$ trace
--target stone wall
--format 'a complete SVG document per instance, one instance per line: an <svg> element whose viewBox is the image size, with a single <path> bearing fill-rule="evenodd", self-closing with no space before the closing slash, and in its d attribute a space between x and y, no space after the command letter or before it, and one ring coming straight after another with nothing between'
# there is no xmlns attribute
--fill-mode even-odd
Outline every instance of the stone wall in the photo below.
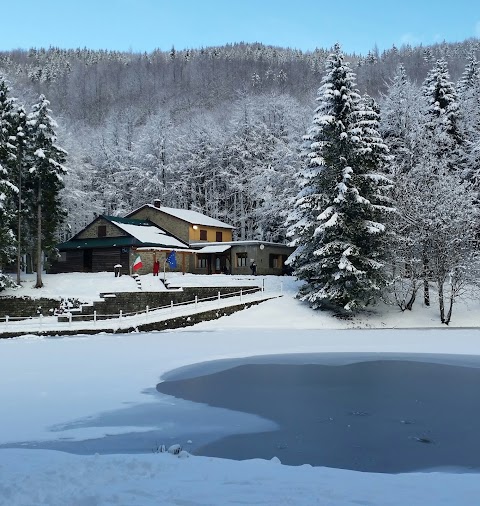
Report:
<svg viewBox="0 0 480 506"><path fill-rule="evenodd" d="M223 297L228 296L233 296L235 292L242 290L260 291L259 286L244 287L187 287L182 290L173 290L157 292L122 292L111 294L107 294L103 301L97 301L92 305L83 307L82 314L92 314L96 310L98 316L105 315L114 315L119 314L120 309L124 313L132 313L145 310L147 305L151 309L168 306L173 302L175 304L186 302L194 301L196 295L199 300L209 297L217 297L219 291Z"/></svg>
<svg viewBox="0 0 480 506"><path fill-rule="evenodd" d="M188 244L189 242L189 224L186 222L152 207L144 207L135 212L130 214L129 218L149 220L184 242Z"/></svg>
<svg viewBox="0 0 480 506"><path fill-rule="evenodd" d="M205 321L217 319L234 313L258 304L263 301L254 301L216 310L210 310L187 316L179 316L163 321L141 325L125 329L121 329L117 331L110 329L102 329L100 324L98 329L90 329L70 331L46 332L36 332L35 335L64 336L82 334L92 335L102 333L125 333L143 331L147 332L167 330L186 327ZM0 333L0 338L8 338L17 337L27 333L25 332L7 333ZM27 334L33 334L30 330Z"/></svg>
<svg viewBox="0 0 480 506"><path fill-rule="evenodd" d="M103 218L99 218L99 219L95 221L83 231L80 233L76 239L85 239L98 238L98 226L106 226L106 237L124 237L129 235L118 227L113 224L109 221Z"/></svg>
<svg viewBox="0 0 480 506"><path fill-rule="evenodd" d="M5 316L14 317L25 317L25 318L38 316L37 308L41 308L42 315L47 316L52 314L53 309L58 308L61 300L44 298L33 299L25 296L19 297L10 296L6 297L0 297L0 318L4 318Z"/></svg>

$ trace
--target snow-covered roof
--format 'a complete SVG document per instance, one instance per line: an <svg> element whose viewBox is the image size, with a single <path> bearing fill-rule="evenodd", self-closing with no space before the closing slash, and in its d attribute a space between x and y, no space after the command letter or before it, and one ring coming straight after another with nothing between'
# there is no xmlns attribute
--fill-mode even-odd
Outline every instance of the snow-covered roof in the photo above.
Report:
<svg viewBox="0 0 480 506"><path fill-rule="evenodd" d="M136 239L143 243L152 244L156 244L176 248L187 248L188 246L178 239L172 236L159 227L149 223L141 223L139 220L139 224L125 223L126 220L122 219L116 219L113 217L106 217L118 227Z"/></svg>
<svg viewBox="0 0 480 506"><path fill-rule="evenodd" d="M208 244L209 246L218 245L222 245L237 246L241 245L248 246L258 246L263 245L268 246L293 248L285 244L266 241L254 240L246 240L242 241L237 241L215 242L209 242ZM204 246L207 243L203 242L193 242L189 245L195 248Z"/></svg>
<svg viewBox="0 0 480 506"><path fill-rule="evenodd" d="M135 248L135 251L140 252L170 252L172 251L184 253L197 253L198 250L191 249L185 248L175 248L163 246L148 246L144 247L139 247Z"/></svg>
<svg viewBox="0 0 480 506"><path fill-rule="evenodd" d="M214 253L222 253L230 249L232 245L209 245L197 250L197 253L203 254Z"/></svg>
<svg viewBox="0 0 480 506"><path fill-rule="evenodd" d="M233 229L236 228L231 225L210 217L204 214L195 211L189 210L166 207L162 206L159 208L148 203L148 207L153 208L182 220L189 223L193 225L199 225L223 228Z"/></svg>

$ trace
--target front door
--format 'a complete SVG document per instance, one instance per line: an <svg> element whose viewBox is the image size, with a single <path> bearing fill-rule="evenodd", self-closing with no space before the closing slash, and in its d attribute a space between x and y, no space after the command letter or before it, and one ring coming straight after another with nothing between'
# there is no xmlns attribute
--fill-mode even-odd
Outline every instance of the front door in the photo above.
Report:
<svg viewBox="0 0 480 506"><path fill-rule="evenodd" d="M93 262L92 263L93 257L92 250L87 249L83 251L83 271L86 272L92 272L92 268Z"/></svg>

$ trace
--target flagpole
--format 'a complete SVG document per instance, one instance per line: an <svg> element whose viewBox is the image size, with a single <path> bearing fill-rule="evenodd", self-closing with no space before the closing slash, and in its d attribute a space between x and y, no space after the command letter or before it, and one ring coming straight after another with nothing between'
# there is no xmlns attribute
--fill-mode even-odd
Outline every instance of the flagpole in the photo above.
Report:
<svg viewBox="0 0 480 506"><path fill-rule="evenodd" d="M167 255L165 254L164 268L163 271L164 274L163 279L164 284L165 284L166 278L166 274L165 270L166 271Z"/></svg>

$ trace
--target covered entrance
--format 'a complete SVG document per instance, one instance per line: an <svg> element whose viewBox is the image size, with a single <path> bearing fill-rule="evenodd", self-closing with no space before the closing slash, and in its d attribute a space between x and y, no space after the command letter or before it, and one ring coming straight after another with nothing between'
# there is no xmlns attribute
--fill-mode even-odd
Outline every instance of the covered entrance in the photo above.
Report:
<svg viewBox="0 0 480 506"><path fill-rule="evenodd" d="M209 274L231 274L231 245L207 245L197 251L197 263L196 267L199 272L206 272Z"/></svg>

